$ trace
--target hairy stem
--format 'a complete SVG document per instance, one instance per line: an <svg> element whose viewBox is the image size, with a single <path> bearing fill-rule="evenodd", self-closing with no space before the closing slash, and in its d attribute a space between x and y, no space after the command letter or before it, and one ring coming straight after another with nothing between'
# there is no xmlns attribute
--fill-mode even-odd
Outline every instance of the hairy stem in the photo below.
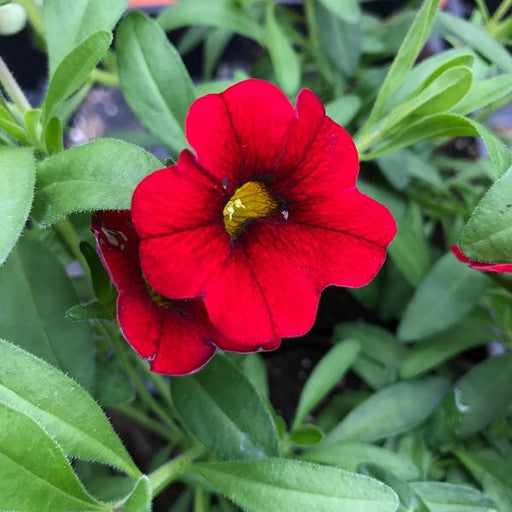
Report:
<svg viewBox="0 0 512 512"><path fill-rule="evenodd" d="M31 106L18 84L9 70L3 59L0 56L0 82L3 87L8 95L15 105L17 105L21 112L24 112L31 109Z"/></svg>
<svg viewBox="0 0 512 512"><path fill-rule="evenodd" d="M152 418L142 411L129 405L116 405L114 409L139 423L140 425L172 443L174 443L176 440L165 426Z"/></svg>
<svg viewBox="0 0 512 512"><path fill-rule="evenodd" d="M117 74L100 69L96 68L89 75L89 80L106 85L112 87L119 87L120 83L119 78Z"/></svg>
<svg viewBox="0 0 512 512"><path fill-rule="evenodd" d="M105 322L101 322L113 349L123 369L132 380L138 392L140 397L155 415L161 419L172 434L175 440L180 440L183 436L181 431L168 414L149 392L140 376L132 365L120 341L118 332L113 329Z"/></svg>
<svg viewBox="0 0 512 512"><path fill-rule="evenodd" d="M153 497L157 496L164 489L172 482L178 478L187 468L192 461L204 453L204 448L199 446L195 446L181 455L169 461L149 475L150 485Z"/></svg>
<svg viewBox="0 0 512 512"><path fill-rule="evenodd" d="M89 273L89 267L85 258L81 252L79 247L81 240L71 222L66 218L57 221L54 225L54 228L61 239L72 256L76 258L82 267L85 273Z"/></svg>

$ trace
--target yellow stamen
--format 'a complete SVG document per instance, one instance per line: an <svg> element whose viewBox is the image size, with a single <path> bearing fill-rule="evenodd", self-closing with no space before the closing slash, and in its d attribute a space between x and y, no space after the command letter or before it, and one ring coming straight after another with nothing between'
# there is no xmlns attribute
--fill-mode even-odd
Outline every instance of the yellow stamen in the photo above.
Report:
<svg viewBox="0 0 512 512"><path fill-rule="evenodd" d="M277 208L278 204L261 182L251 181L238 188L230 199L226 204L223 211L224 222L226 230L232 237L236 237L241 231L246 223L251 219L264 217L274 212Z"/></svg>

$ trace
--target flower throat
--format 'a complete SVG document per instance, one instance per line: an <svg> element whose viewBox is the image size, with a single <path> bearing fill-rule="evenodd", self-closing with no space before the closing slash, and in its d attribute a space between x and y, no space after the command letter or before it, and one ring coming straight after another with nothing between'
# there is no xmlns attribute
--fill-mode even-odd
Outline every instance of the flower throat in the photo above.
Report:
<svg viewBox="0 0 512 512"><path fill-rule="evenodd" d="M255 181L251 181L238 188L230 199L226 204L223 211L223 218L226 231L235 239L243 229L246 223L252 219L265 217L273 213L277 209L278 204L262 183Z"/></svg>

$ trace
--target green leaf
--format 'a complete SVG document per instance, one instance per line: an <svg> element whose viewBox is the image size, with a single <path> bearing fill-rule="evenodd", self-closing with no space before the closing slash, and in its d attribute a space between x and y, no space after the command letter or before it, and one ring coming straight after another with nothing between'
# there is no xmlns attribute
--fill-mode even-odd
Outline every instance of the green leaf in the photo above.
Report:
<svg viewBox="0 0 512 512"><path fill-rule="evenodd" d="M477 346L483 345L493 339L493 330L494 326L488 315L480 311L474 311L455 324L443 331L435 334L424 339L407 353L401 365L400 372L402 378L407 379L416 377L436 367L453 356Z"/></svg>
<svg viewBox="0 0 512 512"><path fill-rule="evenodd" d="M398 330L398 336L403 341L407 341L425 338L449 327L458 321L475 307L489 284L488 278L484 275L469 268L457 260L450 252L438 260L416 290L403 315Z"/></svg>
<svg viewBox="0 0 512 512"><path fill-rule="evenodd" d="M294 429L301 425L310 412L317 406L348 370L359 354L361 346L357 340L347 340L335 345L319 362L313 370L305 384L300 397L292 427Z"/></svg>
<svg viewBox="0 0 512 512"><path fill-rule="evenodd" d="M248 354L244 359L240 367L240 368L261 396L268 399L269 395L269 388L266 370L265 362L260 354L255 353L253 354Z"/></svg>
<svg viewBox="0 0 512 512"><path fill-rule="evenodd" d="M301 455L301 458L315 462L335 466L349 471L356 472L361 464L373 464L378 465L386 469L395 474L400 478L407 480L413 480L419 478L419 469L408 457L381 447L363 443L341 443L333 445L314 447L309 449Z"/></svg>
<svg viewBox="0 0 512 512"><path fill-rule="evenodd" d="M149 173L162 167L161 161L137 146L111 139L100 139L82 146L78 146L50 157L40 163L38 167L36 197L32 214L41 224L50 225L59 219L77 211L93 211L103 209L129 209L132 195L137 184Z"/></svg>
<svg viewBox="0 0 512 512"><path fill-rule="evenodd" d="M362 105L361 99L355 95L349 94L338 98L330 102L325 105L326 111L326 115L333 119L338 124L344 126L349 124L355 117Z"/></svg>
<svg viewBox="0 0 512 512"><path fill-rule="evenodd" d="M362 50L362 32L359 24L351 24L343 20L336 18L331 11L327 9L320 3L316 1L315 6L315 16L318 28L318 35L319 41L325 53L336 67L344 74L348 76L353 76L359 67ZM346 2L336 2L341 5Z"/></svg>
<svg viewBox="0 0 512 512"><path fill-rule="evenodd" d="M374 103L372 110L363 130L363 133L369 130L378 118L381 112L383 106L387 100L399 86L414 63L425 43L430 33L433 22L438 10L439 0L425 0L406 36L402 43L398 52L379 91L377 98Z"/></svg>
<svg viewBox="0 0 512 512"><path fill-rule="evenodd" d="M478 481L483 482L491 476L503 485L512 489L512 474L510 471L510 459L499 456L496 452L488 449L470 450L460 447L452 451L462 463Z"/></svg>
<svg viewBox="0 0 512 512"><path fill-rule="evenodd" d="M49 153L52 154L57 153L63 150L63 131L62 124L61 120L57 117L52 117L46 125L44 133L44 139L45 145Z"/></svg>
<svg viewBox="0 0 512 512"><path fill-rule="evenodd" d="M117 359L113 358L107 361L97 360L97 379L95 396L99 403L103 407L113 407L130 403L134 401L135 397L135 391L132 383L128 380Z"/></svg>
<svg viewBox="0 0 512 512"><path fill-rule="evenodd" d="M440 482L419 482L411 484L414 490L424 501L428 506L431 512L491 512L495 511L494 503L486 496L479 491L471 487Z"/></svg>
<svg viewBox="0 0 512 512"><path fill-rule="evenodd" d="M324 432L317 426L307 424L309 425L302 425L293 430L292 431L289 436L290 441L294 444L302 447L314 445L320 442L325 436Z"/></svg>
<svg viewBox="0 0 512 512"><path fill-rule="evenodd" d="M430 259L427 244L425 240L405 217L395 218L397 226L397 234L395 238L389 246L389 254L395 264L399 269L410 284L417 286L428 271L430 264Z"/></svg>
<svg viewBox="0 0 512 512"><path fill-rule="evenodd" d="M497 41L482 27L458 17L453 16L445 12L440 12L437 18L446 34L451 34L464 42L470 47L477 51L488 59L500 69L508 73L512 72L512 57L505 47L504 47Z"/></svg>
<svg viewBox="0 0 512 512"><path fill-rule="evenodd" d="M0 104L0 126L3 130L17 139L27 144L28 145L29 143L27 135L24 129L20 125L16 119L14 119L10 112Z"/></svg>
<svg viewBox="0 0 512 512"><path fill-rule="evenodd" d="M361 10L359 6L358 0L344 0L340 2L339 0L319 0L323 5L338 17L348 23L353 24L359 22L361 15Z"/></svg>
<svg viewBox="0 0 512 512"><path fill-rule="evenodd" d="M399 149L383 156L377 159L378 164L386 178L397 190L405 190L410 184L412 179L419 181L440 192L448 192L449 189L445 180L441 178L439 168L429 161L415 151L410 149ZM416 254L424 266L425 263L425 255L421 256ZM400 237L400 226L397 236ZM425 246L425 239L421 245Z"/></svg>
<svg viewBox="0 0 512 512"><path fill-rule="evenodd" d="M228 46L233 37L233 33L224 29L215 29L206 36L203 55L204 55L203 74L205 79L211 78L215 70L216 65Z"/></svg>
<svg viewBox="0 0 512 512"><path fill-rule="evenodd" d="M0 402L25 413L42 426L61 446L68 456L101 462L118 468L137 479L141 473L134 464L100 408L88 394L73 380L38 358L5 341L0 340Z"/></svg>
<svg viewBox="0 0 512 512"><path fill-rule="evenodd" d="M148 476L143 475L138 481L132 493L122 507L123 512L151 512L151 501L152 495Z"/></svg>
<svg viewBox="0 0 512 512"><path fill-rule="evenodd" d="M278 84L286 94L290 96L295 94L299 89L301 77L301 70L299 58L275 17L274 10L274 3L267 3L267 9L266 22L264 30L264 41L270 55L273 66L276 79Z"/></svg>
<svg viewBox="0 0 512 512"><path fill-rule="evenodd" d="M72 307L66 311L66 318L76 321L94 319L103 319L110 320L114 318L114 315L108 311L102 303L96 300L93 300L84 304L80 304Z"/></svg>
<svg viewBox="0 0 512 512"><path fill-rule="evenodd" d="M30 148L1 148L0 153L0 202L1 206L0 211L0 265L4 262L11 251L24 227L30 211L33 199L35 180L35 162L33 152Z"/></svg>
<svg viewBox="0 0 512 512"><path fill-rule="evenodd" d="M342 422L328 434L322 444L331 446L342 441L346 442L351 441L371 442L400 434L408 431L425 421L433 412L440 403L448 389L448 382L441 378L431 378L423 380L401 382L380 390L350 412Z"/></svg>
<svg viewBox="0 0 512 512"><path fill-rule="evenodd" d="M511 198L512 190L512 166L501 178L497 180L487 192L476 208L463 230L459 239L459 244L462 250L468 257L479 261L492 262L512 262L512 202Z"/></svg>
<svg viewBox="0 0 512 512"><path fill-rule="evenodd" d="M497 510L500 512L506 512L512 509L512 487L506 485L491 474L485 474L482 480L482 484L485 491L494 501L497 505Z"/></svg>
<svg viewBox="0 0 512 512"><path fill-rule="evenodd" d="M189 108L195 97L191 79L178 53L168 40L165 33L158 23L140 12L134 11L124 18L118 27L116 39L118 65L122 91L130 107L151 132L157 136L177 153L187 145L183 130L184 121Z"/></svg>
<svg viewBox="0 0 512 512"><path fill-rule="evenodd" d="M66 311L78 302L78 296L65 270L54 254L45 246L33 237L27 235L23 237L0 270L0 336L11 339L15 343L72 376L88 389L92 389L95 381L94 344L88 325L70 322L65 317Z"/></svg>
<svg viewBox="0 0 512 512"><path fill-rule="evenodd" d="M476 57L472 54L465 54L463 53L452 58L444 62L432 71L428 77L423 81L418 89L417 93L419 94L432 84L447 71L457 68L463 67L470 70L470 73ZM413 96L415 95L413 92Z"/></svg>
<svg viewBox="0 0 512 512"><path fill-rule="evenodd" d="M36 422L24 414L4 405L0 404L0 509L5 510L15 510L21 512L60 512L106 510L111 510L111 506L99 502L89 495L76 476L60 447Z"/></svg>
<svg viewBox="0 0 512 512"><path fill-rule="evenodd" d="M512 73L504 74L475 83L473 85L466 97L454 108L455 112L462 115L468 114L474 111L484 107L512 93Z"/></svg>
<svg viewBox="0 0 512 512"><path fill-rule="evenodd" d="M40 138L40 132L41 128L39 124L41 120L42 110L38 108L39 109L30 109L25 112L23 116L26 128L27 133L32 141L38 141Z"/></svg>
<svg viewBox="0 0 512 512"><path fill-rule="evenodd" d="M430 115L448 110L455 105L466 95L470 88L472 83L472 74L469 68L462 66L457 66L447 70L438 77L429 85L409 100L396 107L382 122L380 133L384 135L394 130L399 130L401 126L410 124L413 119L426 115Z"/></svg>
<svg viewBox="0 0 512 512"><path fill-rule="evenodd" d="M261 27L238 5L230 0L208 0L208 3L201 0L187 0L186 4L182 2L177 2L169 7L159 16L158 21L166 32L187 26L213 26L226 29L252 39L261 43L263 40L263 35Z"/></svg>
<svg viewBox="0 0 512 512"><path fill-rule="evenodd" d="M82 241L79 246L81 251L85 258L91 274L93 289L95 295L103 305L107 311L114 313L115 311L115 301L117 296L117 292L95 248L87 242Z"/></svg>
<svg viewBox="0 0 512 512"><path fill-rule="evenodd" d="M187 429L201 442L221 458L228 459L261 458L268 456L278 455L279 450L277 433L269 410L260 396L243 373L222 355L217 355L214 361L198 374L174 380L171 389L174 403Z"/></svg>
<svg viewBox="0 0 512 512"><path fill-rule="evenodd" d="M471 68L476 56L467 50L461 49L450 49L424 59L412 68L407 74L406 78L387 100L383 108L383 112L389 112L391 109L404 102L418 91L424 88L424 84L433 77L438 76L439 69L442 72L451 67L460 65L464 65Z"/></svg>
<svg viewBox="0 0 512 512"><path fill-rule="evenodd" d="M57 106L65 100L83 84L89 74L95 67L108 50L112 41L112 35L108 32L100 31L93 34L85 40L63 59L56 69L50 80L43 105L42 106L44 114L46 120L50 120Z"/></svg>
<svg viewBox="0 0 512 512"><path fill-rule="evenodd" d="M475 366L456 383L454 387L455 401L458 412L457 434L462 437L468 437L480 431L499 418L507 414L508 408L512 403L512 352L499 356L491 357Z"/></svg>
<svg viewBox="0 0 512 512"><path fill-rule="evenodd" d="M480 136L485 144L496 171L496 176L502 175L512 164L512 155L506 146L483 126L475 121L455 114L448 114L444 113L429 116L404 128L401 132L397 133L391 141L368 154L362 154L361 160L367 160L372 159L403 147L409 146L423 140L438 137Z"/></svg>
<svg viewBox="0 0 512 512"><path fill-rule="evenodd" d="M346 322L336 326L332 337L335 342L350 338L358 340L362 347L360 355L353 364L352 369L373 388L378 389L393 383L398 375L398 368L405 352L403 345L388 331L382 327L361 322Z"/></svg>
<svg viewBox="0 0 512 512"><path fill-rule="evenodd" d="M267 459L258 461L245 461L197 464L190 470L201 476L206 485L231 499L238 505L251 512L289 512L293 510L297 512L394 512L398 504L397 498L394 492L385 486L369 478L333 468L290 459Z"/></svg>
<svg viewBox="0 0 512 512"><path fill-rule="evenodd" d="M128 0L110 0L106 2L102 0L74 0L70 2L66 0L44 0L43 6L44 22L49 59L50 77L52 76L60 62L75 48L97 31L110 31L124 11L128 4Z"/></svg>
<svg viewBox="0 0 512 512"><path fill-rule="evenodd" d="M413 489L408 482L404 481L382 467L373 465L366 465L361 469L371 476L379 480L394 490L398 495L401 506L399 510L410 512L431 512L417 493Z"/></svg>

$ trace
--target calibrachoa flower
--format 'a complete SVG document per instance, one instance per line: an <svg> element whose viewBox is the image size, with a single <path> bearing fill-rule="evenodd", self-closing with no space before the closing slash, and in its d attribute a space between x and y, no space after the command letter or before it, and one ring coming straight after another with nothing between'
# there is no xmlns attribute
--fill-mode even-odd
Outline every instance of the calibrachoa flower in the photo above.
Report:
<svg viewBox="0 0 512 512"><path fill-rule="evenodd" d="M97 248L103 263L118 291L117 308L118 321L124 335L136 352L141 356L150 360L151 369L156 372L175 375L183 375L200 369L215 353L215 346L243 352L247 347L225 338L210 322L202 299L171 300L160 295L150 287L143 276L139 258L139 239L132 224L130 211L103 211L93 215L92 228L97 240ZM261 348L268 349L276 349L281 340L273 340Z"/></svg>
<svg viewBox="0 0 512 512"><path fill-rule="evenodd" d="M481 262L468 258L461 250L458 246L451 246L451 250L458 260L464 263L467 263L469 267L477 270L489 272L506 273L512 272L512 264L504 263L491 263Z"/></svg>
<svg viewBox="0 0 512 512"><path fill-rule="evenodd" d="M151 286L161 294L172 298L203 297L211 320L225 335L250 347L275 338L303 335L314 323L320 291L328 285L360 287L372 280L384 261L387 247L396 232L394 220L386 208L357 190L358 158L356 147L348 133L326 116L322 104L309 89L300 91L295 109L277 87L259 80L247 80L229 88L221 94L211 94L194 101L186 120L186 136L195 153L183 150L176 165L152 173L137 186L132 201L133 220L141 241L140 252L143 271Z"/></svg>

